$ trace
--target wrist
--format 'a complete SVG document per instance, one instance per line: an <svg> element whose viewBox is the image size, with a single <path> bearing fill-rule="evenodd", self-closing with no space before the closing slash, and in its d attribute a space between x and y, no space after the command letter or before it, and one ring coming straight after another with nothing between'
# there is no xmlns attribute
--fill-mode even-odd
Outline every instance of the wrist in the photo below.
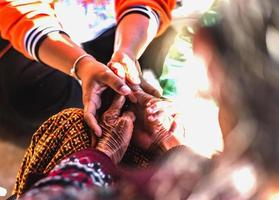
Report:
<svg viewBox="0 0 279 200"><path fill-rule="evenodd" d="M91 63L97 60L92 56L89 54L84 54L80 56L75 60L75 61L71 69L70 70L70 75L77 79L77 80L81 80L83 76L83 74L86 74L87 70L87 64L85 63Z"/></svg>
<svg viewBox="0 0 279 200"><path fill-rule="evenodd" d="M111 151L105 148L104 149L104 145L97 145L96 147L96 151L97 150L101 152L111 159L112 159L112 155Z"/></svg>
<svg viewBox="0 0 279 200"><path fill-rule="evenodd" d="M125 48L126 47L122 47L114 51L114 54L118 57L125 59L125 57L127 57L131 60L135 61L137 58L137 53L129 47Z"/></svg>

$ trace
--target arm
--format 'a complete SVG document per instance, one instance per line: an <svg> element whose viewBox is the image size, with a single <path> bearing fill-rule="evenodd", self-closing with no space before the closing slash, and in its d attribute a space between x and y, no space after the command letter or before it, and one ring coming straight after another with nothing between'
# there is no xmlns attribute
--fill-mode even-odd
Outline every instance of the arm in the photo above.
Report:
<svg viewBox="0 0 279 200"><path fill-rule="evenodd" d="M52 1L44 1L30 0L26 1L18 0L0 0L0 20L1 18L0 29L1 37L10 41L15 49L19 51L29 58L38 60L58 70L70 75L72 67L76 60L82 55L87 54L84 50L72 41L63 30L54 13ZM101 101L100 96L107 86L113 89L121 95L128 95L131 91L124 81L111 72L107 66L97 61L93 57L87 56L78 61L76 67L76 74L82 80L82 85L85 119L90 127L94 130L97 135L101 135L101 130L95 118L96 111L101 105Z"/></svg>
<svg viewBox="0 0 279 200"><path fill-rule="evenodd" d="M114 53L111 60L110 65L114 72L123 78L125 78L131 83L136 84L140 84L140 68L137 61L142 54L150 43L156 36L160 34L166 29L169 24L171 16L170 13L174 6L176 1L138 1L134 0L130 1L123 1L119 0L121 1L116 1L116 11L118 23L115 40Z"/></svg>
<svg viewBox="0 0 279 200"><path fill-rule="evenodd" d="M159 28L157 34L158 35L165 31L169 24L171 19L171 12L174 8L176 4L176 0L132 0L128 1L124 0L119 0L117 1L116 2L116 13L118 22L120 21L123 16L123 14L127 16L129 15L126 13L133 13L134 8L139 8L139 4L142 7L146 7L148 11L149 10L151 9L154 13L155 12L158 17L159 21ZM138 13L140 13L146 16L149 16L149 19L152 20L154 19L151 14L152 13L144 11L144 9L137 9Z"/></svg>
<svg viewBox="0 0 279 200"><path fill-rule="evenodd" d="M35 51L37 47L41 42L45 35L52 32L56 32L63 31L61 26L57 20L54 13L53 8L52 10L53 5L52 1L43 1L31 0L27 1L15 0L0 0L0 31L1 37L5 39L10 41L14 48L22 53L27 57L36 59L36 55Z"/></svg>

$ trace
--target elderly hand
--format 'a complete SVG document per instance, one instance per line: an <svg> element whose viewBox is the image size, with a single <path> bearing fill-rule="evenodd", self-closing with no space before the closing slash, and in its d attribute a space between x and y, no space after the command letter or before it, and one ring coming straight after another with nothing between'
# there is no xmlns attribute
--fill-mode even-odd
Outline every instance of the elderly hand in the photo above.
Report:
<svg viewBox="0 0 279 200"><path fill-rule="evenodd" d="M122 95L127 95L131 93L130 89L125 83L122 79L117 76L105 65L97 61L91 57L85 57L78 63L77 70L77 74L82 82L83 101L84 107L84 116L85 120L90 128L94 131L97 136L101 136L102 131L98 124L96 117L97 117L96 112L101 106L101 95L106 88L109 87L116 91L118 93Z"/></svg>
<svg viewBox="0 0 279 200"><path fill-rule="evenodd" d="M146 135L141 135L148 132L148 136L150 145L159 145L163 150L167 150L175 146L180 145L186 145L186 140L185 131L183 125L179 121L179 116L173 107L172 102L154 97L142 91L140 91L135 93L136 98L137 97L140 110L139 108L137 111L137 116L143 115L143 117L139 123L143 123L144 131L135 130L135 138L139 139L137 141L141 146L148 147L148 140ZM143 113L139 113L141 109Z"/></svg>
<svg viewBox="0 0 279 200"><path fill-rule="evenodd" d="M121 160L129 145L133 130L133 123L135 119L133 112L127 111L121 114L121 109L125 102L125 97L117 95L114 100L112 104L104 114L103 114L100 125L103 130L103 134L98 143L96 148L101 151L110 157L112 161L116 164Z"/></svg>
<svg viewBox="0 0 279 200"><path fill-rule="evenodd" d="M119 51L114 52L110 61L108 65L113 72L122 79L125 80L132 90L136 91L142 89L149 94L154 95L152 96L160 97L161 95L159 91L142 78L142 74L141 69L139 63L137 59L131 55L125 52L119 50Z"/></svg>

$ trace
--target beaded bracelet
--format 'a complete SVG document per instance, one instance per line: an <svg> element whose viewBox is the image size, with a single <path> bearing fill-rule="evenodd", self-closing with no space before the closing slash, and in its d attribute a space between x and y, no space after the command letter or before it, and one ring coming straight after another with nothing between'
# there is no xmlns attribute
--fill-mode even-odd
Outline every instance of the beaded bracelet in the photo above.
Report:
<svg viewBox="0 0 279 200"><path fill-rule="evenodd" d="M94 59L95 59L92 55L88 54L84 54L80 56L75 60L75 61L71 69L70 70L70 75L74 77L75 79L80 80L80 79L76 73L76 67L78 63L82 58L86 57L90 57Z"/></svg>

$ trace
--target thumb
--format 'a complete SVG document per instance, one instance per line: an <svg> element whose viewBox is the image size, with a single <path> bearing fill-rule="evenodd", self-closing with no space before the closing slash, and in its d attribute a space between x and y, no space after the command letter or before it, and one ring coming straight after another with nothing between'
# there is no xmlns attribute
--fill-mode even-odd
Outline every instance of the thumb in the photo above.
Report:
<svg viewBox="0 0 279 200"><path fill-rule="evenodd" d="M127 133L131 134L130 137L132 134L134 126L134 122L136 117L135 117L134 113L130 111L127 111L123 113L120 119L121 122L119 123L125 125L124 127L125 127Z"/></svg>
<svg viewBox="0 0 279 200"><path fill-rule="evenodd" d="M127 111L123 113L121 118L124 120L129 121L133 123L134 122L136 118L134 113L131 111Z"/></svg>
<svg viewBox="0 0 279 200"><path fill-rule="evenodd" d="M99 81L113 89L113 90L121 95L127 95L131 93L131 89L125 84L124 80L123 80L115 74L109 69L104 73L99 76Z"/></svg>
<svg viewBox="0 0 279 200"><path fill-rule="evenodd" d="M140 76L138 70L134 67L127 67L126 78L129 83L134 84L139 84L141 83Z"/></svg>
<svg viewBox="0 0 279 200"><path fill-rule="evenodd" d="M107 64L109 65L108 66L118 77L119 75L119 77L124 79L125 77L125 70L123 66L123 65L118 62L111 62Z"/></svg>
<svg viewBox="0 0 279 200"><path fill-rule="evenodd" d="M107 110L106 112L113 113L117 115L118 117L120 112L120 111L124 104L126 99L124 96L120 95L118 95L116 94L111 105L110 106Z"/></svg>

